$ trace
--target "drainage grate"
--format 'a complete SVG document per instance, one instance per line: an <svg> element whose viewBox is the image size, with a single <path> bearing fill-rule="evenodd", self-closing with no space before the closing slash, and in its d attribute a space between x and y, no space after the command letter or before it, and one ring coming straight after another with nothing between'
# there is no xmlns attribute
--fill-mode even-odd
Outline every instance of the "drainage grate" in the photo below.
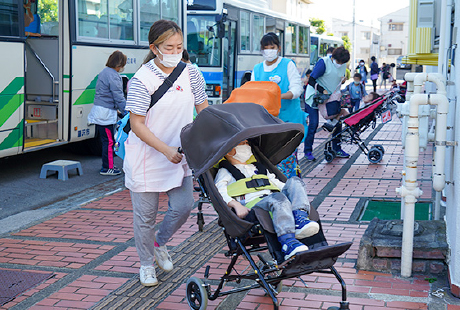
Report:
<svg viewBox="0 0 460 310"><path fill-rule="evenodd" d="M0 306L4 305L22 293L26 291L54 275L51 273L39 273L22 271L8 270L0 270Z"/></svg>

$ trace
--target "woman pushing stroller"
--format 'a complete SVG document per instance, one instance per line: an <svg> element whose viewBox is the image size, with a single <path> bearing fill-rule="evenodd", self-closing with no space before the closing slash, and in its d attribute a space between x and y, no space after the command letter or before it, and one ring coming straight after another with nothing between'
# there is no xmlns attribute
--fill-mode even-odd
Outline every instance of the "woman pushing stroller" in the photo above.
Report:
<svg viewBox="0 0 460 310"><path fill-rule="evenodd" d="M297 240L309 237L319 232L319 224L308 219L310 206L304 185L300 178L292 177L285 183L278 180L274 174L268 172L265 167L254 159L251 148L246 139L237 146L231 150L219 164L219 168L215 180L215 184L225 203L236 212L239 218L250 220L251 216L250 212L251 208L259 208L271 212L274 229L282 246L282 250L286 260L298 253L307 251L308 247Z"/></svg>

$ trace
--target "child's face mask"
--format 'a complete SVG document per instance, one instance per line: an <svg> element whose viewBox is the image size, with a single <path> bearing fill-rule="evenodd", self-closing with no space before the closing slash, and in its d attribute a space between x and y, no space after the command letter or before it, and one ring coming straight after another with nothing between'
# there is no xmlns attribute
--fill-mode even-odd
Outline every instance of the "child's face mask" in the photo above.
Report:
<svg viewBox="0 0 460 310"><path fill-rule="evenodd" d="M249 145L245 144L246 145L239 145L235 147L235 155L232 157L240 162L244 163L248 160L249 160L252 155L251 147Z"/></svg>

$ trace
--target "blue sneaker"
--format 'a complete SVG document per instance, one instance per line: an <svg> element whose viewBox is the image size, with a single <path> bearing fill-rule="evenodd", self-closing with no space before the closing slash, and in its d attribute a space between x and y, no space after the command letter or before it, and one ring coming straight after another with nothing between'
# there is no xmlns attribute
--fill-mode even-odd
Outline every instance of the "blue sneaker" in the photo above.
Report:
<svg viewBox="0 0 460 310"><path fill-rule="evenodd" d="M279 237L278 238L278 239L282 246L282 251L284 255L285 253L285 260L287 260L295 255L295 254L303 252L308 251L308 247L297 240L295 238L295 234L291 233L293 234L286 234Z"/></svg>
<svg viewBox="0 0 460 310"><path fill-rule="evenodd" d="M309 237L314 235L319 232L319 225L317 222L309 220L308 218L308 214L306 211L302 210L294 210L293 212L295 223L295 238L297 239L301 239Z"/></svg>
<svg viewBox="0 0 460 310"><path fill-rule="evenodd" d="M310 161L314 161L317 159L313 156L312 152L309 152L305 153L305 158Z"/></svg>
<svg viewBox="0 0 460 310"><path fill-rule="evenodd" d="M336 152L336 157L339 158L349 158L350 156L351 155L347 153L341 149Z"/></svg>

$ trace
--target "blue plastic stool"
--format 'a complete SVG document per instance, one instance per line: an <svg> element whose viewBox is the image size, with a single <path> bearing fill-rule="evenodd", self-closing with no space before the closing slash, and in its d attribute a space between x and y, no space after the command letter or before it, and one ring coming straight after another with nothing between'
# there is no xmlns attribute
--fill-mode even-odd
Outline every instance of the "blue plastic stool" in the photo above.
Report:
<svg viewBox="0 0 460 310"><path fill-rule="evenodd" d="M82 167L81 166L80 162L76 161L64 160L57 160L43 165L41 170L40 177L42 179L46 179L48 175L48 171L57 171L58 173L58 179L63 181L68 180L68 171L72 169L77 169L78 175L83 175Z"/></svg>

